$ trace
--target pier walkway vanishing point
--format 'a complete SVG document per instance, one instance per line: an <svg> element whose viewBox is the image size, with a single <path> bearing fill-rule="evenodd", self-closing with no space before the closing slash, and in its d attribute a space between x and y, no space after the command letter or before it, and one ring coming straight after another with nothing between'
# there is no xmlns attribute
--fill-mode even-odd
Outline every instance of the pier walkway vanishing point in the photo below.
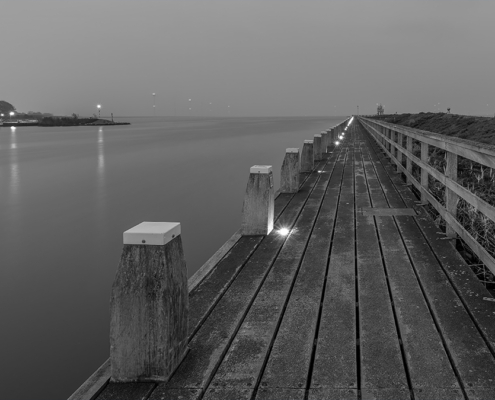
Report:
<svg viewBox="0 0 495 400"><path fill-rule="evenodd" d="M302 151L301 168L304 172L305 152L310 150L315 161L312 171L297 173L299 190L280 194L274 199L273 229L267 234L250 235L246 230L250 211L245 199L242 229L189 281L189 307L188 326L184 334L188 349L173 353L177 366L166 383L141 376L135 379L122 378L120 369L108 361L69 399L128 400L229 399L302 400L344 399L417 400L495 399L495 302L455 250L451 242L432 222L411 190L387 158L387 143L371 134L370 119L353 118L305 143ZM268 188L273 186L269 169L260 169L250 174L250 183L261 191L263 174L270 176ZM112 326L112 347L122 337ZM112 321L115 325L116 291L114 283ZM131 257L123 254L120 269ZM344 137L336 147L333 143L343 133ZM119 364L118 356L113 353L111 361ZM147 353L145 364L154 360ZM273 201L268 194L261 201ZM323 150L320 157L318 147L322 142ZM124 362L132 363L133 353ZM134 245L140 248L161 246Z"/></svg>

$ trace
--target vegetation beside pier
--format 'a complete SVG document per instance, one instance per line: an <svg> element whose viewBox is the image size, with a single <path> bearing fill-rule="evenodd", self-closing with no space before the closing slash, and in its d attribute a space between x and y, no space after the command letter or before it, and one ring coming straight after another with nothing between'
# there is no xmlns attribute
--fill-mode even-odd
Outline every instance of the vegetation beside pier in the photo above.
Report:
<svg viewBox="0 0 495 400"><path fill-rule="evenodd" d="M375 116L371 118L386 122L440 134L495 146L495 118L470 116L441 113L421 113L417 114L396 114ZM491 205L495 207L495 170L459 156L457 175L457 183L465 188ZM495 223L480 212L472 205L460 198L457 207L457 219L468 232L488 251L490 255L495 256ZM495 277L486 267L462 241L458 240L458 250L472 267L475 272L491 291L495 293ZM446 152L438 148L431 148L428 157L428 163L443 174L446 167ZM428 188L437 200L444 204L445 194L445 186L429 175ZM445 222L432 206L428 204L426 208L439 227L445 228ZM419 144L415 143L413 147L413 154L420 158L421 150ZM419 181L421 169L413 164L413 174Z"/></svg>

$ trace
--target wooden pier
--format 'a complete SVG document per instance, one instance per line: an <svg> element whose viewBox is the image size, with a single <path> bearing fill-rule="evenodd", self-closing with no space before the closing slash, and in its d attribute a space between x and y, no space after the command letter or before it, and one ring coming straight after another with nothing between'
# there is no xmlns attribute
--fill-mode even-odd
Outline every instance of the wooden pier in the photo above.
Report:
<svg viewBox="0 0 495 400"><path fill-rule="evenodd" d="M235 235L189 282L188 351L167 383L145 378L130 382L112 382L110 361L106 362L70 399L101 400L255 399L274 400L374 399L381 400L420 400L495 399L495 301L455 250L451 240L435 226L410 188L397 172L395 163L389 163L390 143L379 138L365 119L355 118L351 125L346 121L317 138L311 146L314 167L298 176L299 190L292 192L289 188L275 197L273 229L266 235ZM320 157L314 157L313 146L323 149ZM308 157L301 160L302 170L308 170ZM308 141L302 154L311 147ZM407 154L402 150L392 155ZM288 149L291 158L295 149Z"/></svg>

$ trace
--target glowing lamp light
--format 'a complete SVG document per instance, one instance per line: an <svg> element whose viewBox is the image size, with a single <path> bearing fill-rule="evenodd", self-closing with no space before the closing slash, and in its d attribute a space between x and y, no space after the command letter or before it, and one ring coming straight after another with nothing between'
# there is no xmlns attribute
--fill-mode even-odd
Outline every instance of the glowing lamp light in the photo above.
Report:
<svg viewBox="0 0 495 400"><path fill-rule="evenodd" d="M337 146L341 143L338 141L336 141L335 144Z"/></svg>
<svg viewBox="0 0 495 400"><path fill-rule="evenodd" d="M278 230L278 233L282 236L287 236L289 234L290 230L287 228L282 228Z"/></svg>

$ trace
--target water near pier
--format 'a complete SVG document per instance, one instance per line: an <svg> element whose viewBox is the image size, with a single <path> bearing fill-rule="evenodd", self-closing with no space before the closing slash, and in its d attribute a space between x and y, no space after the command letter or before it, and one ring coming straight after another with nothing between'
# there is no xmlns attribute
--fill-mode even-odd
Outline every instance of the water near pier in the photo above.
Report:
<svg viewBox="0 0 495 400"><path fill-rule="evenodd" d="M108 356L108 302L112 283L121 252L123 231L143 221L178 221L182 223L182 237L190 276L240 227L241 208L250 166L257 164L273 164L277 189L281 164L287 147L303 147L301 142L344 119L323 117L277 118L178 118L129 118L130 126L45 128L0 128L0 314L2 321L0 332L1 354L2 398L13 400L54 400L67 398Z"/></svg>

